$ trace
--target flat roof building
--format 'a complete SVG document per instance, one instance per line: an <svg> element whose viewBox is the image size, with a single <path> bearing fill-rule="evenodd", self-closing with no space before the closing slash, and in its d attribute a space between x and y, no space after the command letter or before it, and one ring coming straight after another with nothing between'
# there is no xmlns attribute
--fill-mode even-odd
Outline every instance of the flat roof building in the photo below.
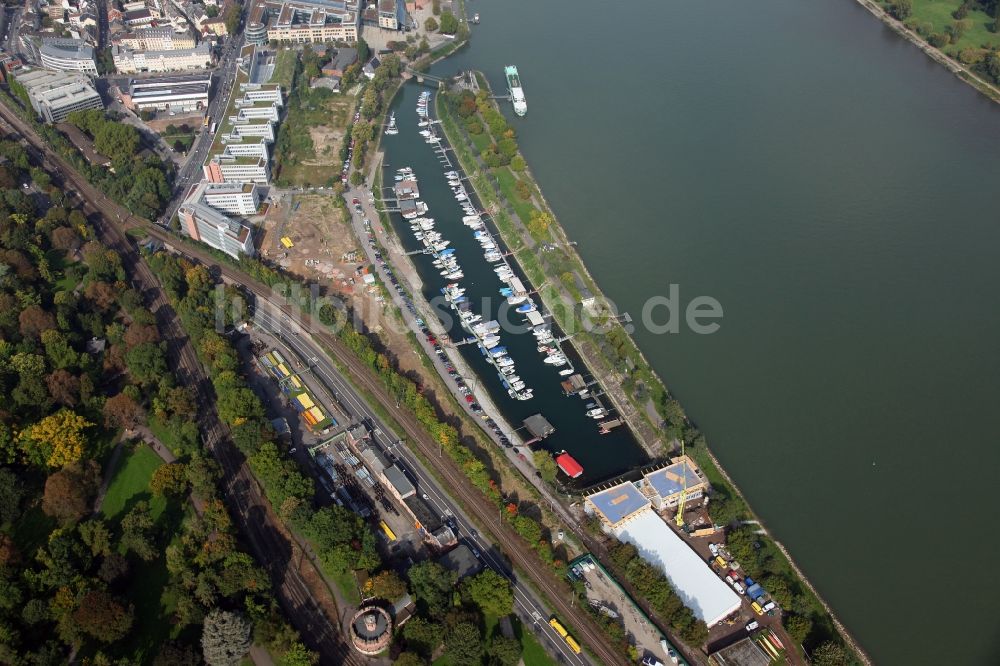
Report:
<svg viewBox="0 0 1000 666"><path fill-rule="evenodd" d="M708 662L714 666L768 666L772 661L771 657L758 645L748 637L710 654Z"/></svg>
<svg viewBox="0 0 1000 666"><path fill-rule="evenodd" d="M92 76L97 76L97 69L93 47L81 40L71 39L65 39L43 38L38 50L39 56L43 67L54 70L83 72Z"/></svg>
<svg viewBox="0 0 1000 666"><path fill-rule="evenodd" d="M135 51L124 46L112 46L112 57L116 68L120 73L151 72L172 71L209 68L212 64L211 50L207 42L190 49L184 49L149 51Z"/></svg>
<svg viewBox="0 0 1000 666"><path fill-rule="evenodd" d="M722 579L705 562L658 514L647 507L632 514L611 531L620 541L633 544L641 557L662 570L686 606L690 608L696 617L703 620L710 628L741 608L741 597Z"/></svg>
<svg viewBox="0 0 1000 666"><path fill-rule="evenodd" d="M237 259L242 255L253 256L255 252L251 228L242 222L230 218L209 206L196 202L184 202L178 210L182 228L192 239L200 241Z"/></svg>
<svg viewBox="0 0 1000 666"><path fill-rule="evenodd" d="M358 40L359 20L358 3L353 0L296 0L283 2L260 2L263 7L258 13L251 9L252 36L255 41L259 40L259 26L266 25L267 40L292 43L305 43L341 41L352 43Z"/></svg>
<svg viewBox="0 0 1000 666"><path fill-rule="evenodd" d="M625 482L610 488L591 494L585 498L585 507L593 510L607 527L611 529L616 529L650 507L652 503L630 482Z"/></svg>
<svg viewBox="0 0 1000 666"><path fill-rule="evenodd" d="M136 50L146 50L157 51L195 48L196 44L194 37L187 31L179 33L169 26L162 27L148 27L140 28L131 33L127 33L113 39L114 44L124 46Z"/></svg>
<svg viewBox="0 0 1000 666"><path fill-rule="evenodd" d="M646 474L640 483L643 492L652 499L653 503L658 509L676 506L679 501L682 489L686 488L686 500L699 499L710 486L698 467L688 456L674 458L670 465Z"/></svg>
<svg viewBox="0 0 1000 666"><path fill-rule="evenodd" d="M211 77L207 75L199 75L192 77L171 76L140 79L130 79L127 90L122 91L122 103L131 110L138 111L150 109L161 110L186 111L199 110L208 106Z"/></svg>
<svg viewBox="0 0 1000 666"><path fill-rule="evenodd" d="M221 212L247 216L256 214L260 206L260 187L254 183L239 183L231 182L215 183L202 181L191 187L187 197L187 201L194 201L205 204Z"/></svg>
<svg viewBox="0 0 1000 666"><path fill-rule="evenodd" d="M65 71L27 70L16 73L15 80L25 89L32 107L39 116L49 123L61 122L73 111L89 109L103 109L103 103L98 93L91 83L89 77L82 73Z"/></svg>
<svg viewBox="0 0 1000 666"><path fill-rule="evenodd" d="M542 414L535 414L523 420L523 424L527 429L533 438L540 439L547 437L555 432L555 428L546 420Z"/></svg>

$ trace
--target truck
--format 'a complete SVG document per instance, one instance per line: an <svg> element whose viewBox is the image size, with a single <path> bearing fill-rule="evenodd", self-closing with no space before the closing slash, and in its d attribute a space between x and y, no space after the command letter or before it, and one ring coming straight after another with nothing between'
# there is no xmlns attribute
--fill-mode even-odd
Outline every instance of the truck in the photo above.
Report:
<svg viewBox="0 0 1000 666"><path fill-rule="evenodd" d="M746 595L752 600L756 601L765 595L765 592L761 586L757 583L753 583L746 588Z"/></svg>

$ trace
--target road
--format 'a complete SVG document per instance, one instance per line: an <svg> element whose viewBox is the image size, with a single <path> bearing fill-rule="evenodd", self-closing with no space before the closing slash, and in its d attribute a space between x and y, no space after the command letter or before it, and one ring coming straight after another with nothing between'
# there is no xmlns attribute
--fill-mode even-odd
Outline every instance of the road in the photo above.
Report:
<svg viewBox="0 0 1000 666"><path fill-rule="evenodd" d="M122 209L106 199L47 146L27 124L22 121L4 105L0 103L0 119L29 143L29 155L53 175L53 181L81 199L78 207L92 222L102 244L119 254L126 272L135 288L142 294L149 309L156 317L159 329L168 346L168 354L179 383L193 388L201 405L198 424L206 447L218 461L223 472L222 489L237 526L245 536L259 562L265 566L272 578L275 594L307 645L320 653L323 663L361 664L365 662L344 642L334 613L333 621L318 603L300 568L303 562L286 536L284 529L274 514L215 411L212 387L176 314L169 304L155 276L138 254L133 242L113 220L122 219ZM305 566L312 566L306 558Z"/></svg>
<svg viewBox="0 0 1000 666"><path fill-rule="evenodd" d="M162 219L163 224L168 224L177 210L190 186L202 179L202 169L215 138L209 131L210 127L203 127L196 137L185 164L176 175L172 201L168 204ZM244 42L242 34L227 41L220 58L215 73L215 89L211 96L206 114L215 122L221 123L221 116L227 108L231 97L238 67L237 62Z"/></svg>
<svg viewBox="0 0 1000 666"><path fill-rule="evenodd" d="M459 504L442 489L436 479L407 447L400 445L400 438L357 393L355 389L337 370L322 349L303 331L293 324L269 301L258 299L253 323L281 339L289 348L302 358L312 360L311 368L314 376L320 380L354 420L366 423L374 430L373 437L396 461L408 473L418 490L441 517L454 516L458 522L461 540L481 554L481 560L487 565L511 580L518 613L529 626L535 624L536 633L547 639L548 648L555 651L561 662L569 664L591 664L587 658L573 653L546 621L552 615L532 590L514 576L500 546L486 536L469 527L473 522Z"/></svg>

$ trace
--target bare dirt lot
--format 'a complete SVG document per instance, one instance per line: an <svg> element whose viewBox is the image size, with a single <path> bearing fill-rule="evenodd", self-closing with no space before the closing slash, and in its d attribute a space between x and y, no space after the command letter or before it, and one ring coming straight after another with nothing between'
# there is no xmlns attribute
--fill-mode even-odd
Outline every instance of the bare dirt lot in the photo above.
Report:
<svg viewBox="0 0 1000 666"><path fill-rule="evenodd" d="M398 361L404 371L423 371L420 360L413 351L397 313L387 305L380 284L366 285L363 276L370 268L345 218L346 213L335 205L334 194L288 194L269 209L264 221L264 234L260 248L261 254L275 261L285 270L328 289L331 295L344 299L369 329L379 334L390 349L401 351ZM286 249L279 240L283 237L290 239L294 246Z"/></svg>

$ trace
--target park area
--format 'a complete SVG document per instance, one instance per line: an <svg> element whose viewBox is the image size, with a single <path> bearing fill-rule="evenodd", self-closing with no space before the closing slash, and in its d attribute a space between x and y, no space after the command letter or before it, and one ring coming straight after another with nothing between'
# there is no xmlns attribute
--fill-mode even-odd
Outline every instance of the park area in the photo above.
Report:
<svg viewBox="0 0 1000 666"><path fill-rule="evenodd" d="M989 15L982 4L973 0L896 0L882 4L886 11L904 21L906 25L917 32L932 45L967 64L974 64L983 60L990 51L1000 48L1000 32L995 32L995 18Z"/></svg>

